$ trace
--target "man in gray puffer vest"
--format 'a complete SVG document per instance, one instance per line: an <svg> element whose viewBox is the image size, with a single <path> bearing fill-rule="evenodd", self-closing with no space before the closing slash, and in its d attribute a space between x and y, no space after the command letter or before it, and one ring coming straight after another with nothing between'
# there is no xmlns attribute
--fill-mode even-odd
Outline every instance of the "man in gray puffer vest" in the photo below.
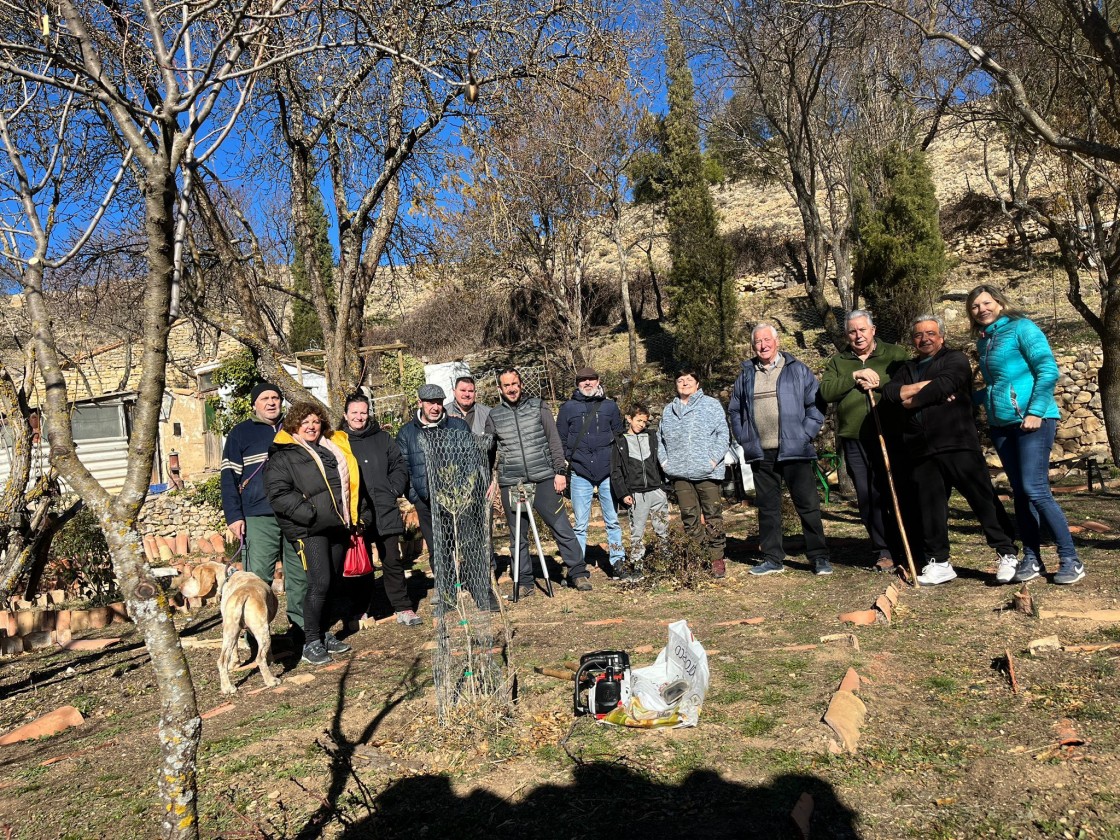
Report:
<svg viewBox="0 0 1120 840"><path fill-rule="evenodd" d="M568 519L561 494L566 487L566 463L559 434L549 409L539 398L523 396L521 378L517 369L509 368L499 375L499 385L502 395L498 406L492 408L486 423L486 433L494 435L497 447L497 485L512 537L518 530L516 488L518 484L530 485L534 494L532 506L552 532L568 572L568 582L579 591L590 591L592 586L577 538ZM527 511L522 511L520 526L520 546L510 548L520 559L518 573L519 597L526 597L535 591L529 543L530 524Z"/></svg>

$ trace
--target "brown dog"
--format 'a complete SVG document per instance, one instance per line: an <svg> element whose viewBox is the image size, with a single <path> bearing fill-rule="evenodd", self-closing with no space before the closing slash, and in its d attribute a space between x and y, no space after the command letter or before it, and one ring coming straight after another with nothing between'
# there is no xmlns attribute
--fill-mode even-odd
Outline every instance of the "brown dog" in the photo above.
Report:
<svg viewBox="0 0 1120 840"><path fill-rule="evenodd" d="M223 621L223 642L218 661L218 667L222 694L232 694L237 691L229 679L229 671L237 665L237 641L243 627L253 634L258 644L258 652L254 664L258 667L267 687L276 686L281 682L269 669L268 661L271 645L271 639L269 626L278 609L278 601L268 584L252 572L238 571L219 583L221 594L221 613Z"/></svg>

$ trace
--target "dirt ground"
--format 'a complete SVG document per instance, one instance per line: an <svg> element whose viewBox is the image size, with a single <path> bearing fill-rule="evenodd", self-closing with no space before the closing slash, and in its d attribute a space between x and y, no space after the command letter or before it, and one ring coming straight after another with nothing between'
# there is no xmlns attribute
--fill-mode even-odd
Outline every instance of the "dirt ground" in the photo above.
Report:
<svg viewBox="0 0 1120 840"><path fill-rule="evenodd" d="M834 499L824 509L837 571L832 577L812 577L793 537L786 541L792 562L785 574L751 579L755 514L747 503L728 507L729 575L694 592L616 585L596 571L591 594L560 589L552 600L540 595L508 607L519 696L512 719L485 714L446 728L438 725L431 676L433 629L381 625L349 637L355 652L330 671L284 663L281 689L264 691L257 672L241 672L232 709L204 721L198 780L204 837L455 837L575 838L621 832L634 837L775 838L796 837L788 816L803 793L813 796L812 838L907 838L1041 837L1120 838L1120 730L1116 725L1118 648L1089 653L1057 651L1031 656L1029 642L1056 633L1064 645L1120 643L1120 625L1073 618L1036 619L1007 609L1014 587L993 585L994 557L954 496L956 582L927 590L904 589L890 625L842 626L837 613L869 607L890 581L866 568L869 554L853 505ZM158 699L149 660L134 630L126 626L120 643L102 652L43 652L0 664L0 731L62 705L74 704L88 717L85 725L39 741L0 747L0 821L14 838L155 837L159 814L156 792ZM662 647L668 621L685 617L709 653L713 682L697 728L666 731L621 730L572 716L570 683L533 672L597 649ZM1065 589L1040 578L1029 589L1042 610L1116 609L1120 590L1120 536L1086 530L1076 536L1089 576ZM848 666L859 672L867 715L855 755L829 751L834 735L821 718ZM1120 528L1120 495L1112 491L1061 495L1072 524L1091 519ZM202 712L222 705L213 648L187 650ZM218 620L213 607L182 622L187 639L217 638ZM859 651L819 639L847 629L858 637ZM1067 718L1082 745L1060 747L1057 725ZM1004 651L1013 655L1019 693L1011 692ZM754 617L762 624L719 626L720 622ZM654 654L634 654L635 665L651 662ZM418 597L426 577L412 578Z"/></svg>

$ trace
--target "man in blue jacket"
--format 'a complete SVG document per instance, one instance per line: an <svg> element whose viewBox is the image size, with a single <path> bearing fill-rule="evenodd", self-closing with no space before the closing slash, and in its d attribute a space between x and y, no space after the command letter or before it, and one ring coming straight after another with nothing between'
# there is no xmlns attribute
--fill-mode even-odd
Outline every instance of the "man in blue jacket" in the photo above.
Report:
<svg viewBox="0 0 1120 840"><path fill-rule="evenodd" d="M616 402L605 398L598 374L593 368L585 367L576 372L576 389L571 398L560 407L556 423L570 471L570 493L575 521L574 530L584 558L593 496L597 491L608 538L611 577L620 577L625 556L621 530L612 494L610 481L612 444L615 436L622 431L622 419Z"/></svg>
<svg viewBox="0 0 1120 840"><path fill-rule="evenodd" d="M825 419L818 405L818 382L811 370L790 354L779 350L779 335L773 324L761 323L752 331L752 344L757 356L742 363L742 370L733 387L729 408L733 433L752 468L756 491L762 559L749 573L758 576L784 572L784 557L780 488L785 483L802 524L807 556L818 576L832 573L820 512L820 505L813 465L817 456L813 443Z"/></svg>
<svg viewBox="0 0 1120 840"><path fill-rule="evenodd" d="M243 569L254 573L271 585L277 560L283 563L287 615L290 623L289 633L296 650L302 650L303 605L306 588L306 572L296 551L283 537L265 492L263 475L269 449L282 423L282 396L279 388L272 383L258 382L249 393L254 416L234 426L227 437L224 447L220 482L223 508L228 528L235 538L244 541Z"/></svg>

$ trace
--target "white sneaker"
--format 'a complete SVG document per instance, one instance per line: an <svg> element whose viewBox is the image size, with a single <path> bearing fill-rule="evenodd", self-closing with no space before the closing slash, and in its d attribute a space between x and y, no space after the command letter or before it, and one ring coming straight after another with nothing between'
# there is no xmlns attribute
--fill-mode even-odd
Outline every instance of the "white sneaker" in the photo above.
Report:
<svg viewBox="0 0 1120 840"><path fill-rule="evenodd" d="M953 569L949 561L939 562L930 560L924 567L916 581L921 585L931 586L948 582L956 578L957 574Z"/></svg>
<svg viewBox="0 0 1120 840"><path fill-rule="evenodd" d="M1000 583L1011 583L1013 580L1018 567L1018 559L1016 555L1012 554L1005 554L998 557L998 566L996 574L996 580Z"/></svg>

